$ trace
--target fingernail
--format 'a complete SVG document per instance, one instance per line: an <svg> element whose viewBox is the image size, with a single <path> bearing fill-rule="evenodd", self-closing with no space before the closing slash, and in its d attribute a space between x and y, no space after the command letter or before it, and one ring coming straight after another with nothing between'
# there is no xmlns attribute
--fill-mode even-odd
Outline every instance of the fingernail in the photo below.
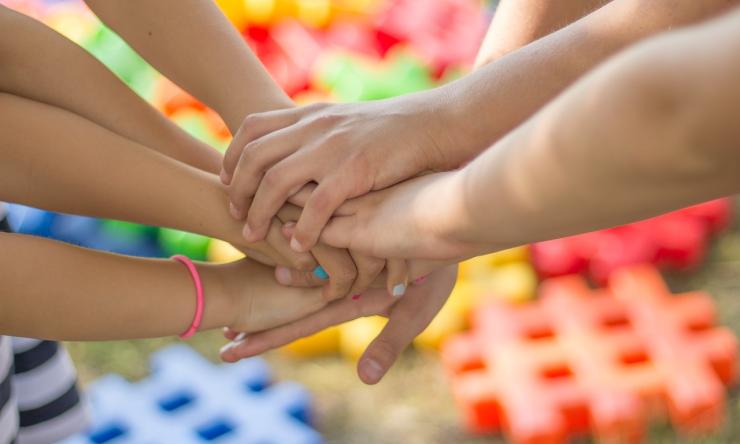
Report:
<svg viewBox="0 0 740 444"><path fill-rule="evenodd" d="M251 237L253 232L251 228L248 224L245 224L242 231L243 236L247 241L251 240Z"/></svg>
<svg viewBox="0 0 740 444"><path fill-rule="evenodd" d="M231 201L229 204L229 211L231 216L236 219L240 219L241 217L239 210L236 207Z"/></svg>
<svg viewBox="0 0 740 444"><path fill-rule="evenodd" d="M325 280L329 279L329 276L322 266L317 266L312 272L315 277L321 280Z"/></svg>
<svg viewBox="0 0 740 444"><path fill-rule="evenodd" d="M222 169L219 176L222 183L226 185L230 182L230 178L226 171Z"/></svg>
<svg viewBox="0 0 740 444"><path fill-rule="evenodd" d="M356 294L352 296L351 299L356 301L356 300L360 299L361 295L362 294Z"/></svg>
<svg viewBox="0 0 740 444"><path fill-rule="evenodd" d="M303 248L300 243L299 243L295 237L293 237L290 242L290 246L293 251L301 253L302 251L303 253Z"/></svg>
<svg viewBox="0 0 740 444"><path fill-rule="evenodd" d="M238 346L246 343L247 339L247 334L242 332L230 342L223 346L220 350L220 354L226 353L232 350Z"/></svg>
<svg viewBox="0 0 740 444"><path fill-rule="evenodd" d="M363 364L364 374L373 382L377 382L382 378L383 374L383 369L379 363L372 359L366 359Z"/></svg>
<svg viewBox="0 0 740 444"><path fill-rule="evenodd" d="M392 296L396 297L400 297L404 295L406 290L406 285L402 283L395 285L392 290Z"/></svg>
<svg viewBox="0 0 740 444"><path fill-rule="evenodd" d="M415 285L419 285L423 284L426 280L427 279L427 275L423 275L425 276L418 277L414 282Z"/></svg>
<svg viewBox="0 0 740 444"><path fill-rule="evenodd" d="M275 271L276 280L283 285L289 285L292 283L291 274L290 270L286 267L278 266Z"/></svg>

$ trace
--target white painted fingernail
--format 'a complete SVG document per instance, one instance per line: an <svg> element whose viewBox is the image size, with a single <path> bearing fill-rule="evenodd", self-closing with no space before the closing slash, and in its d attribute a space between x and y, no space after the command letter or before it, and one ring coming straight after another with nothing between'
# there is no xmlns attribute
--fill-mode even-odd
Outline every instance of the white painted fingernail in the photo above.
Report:
<svg viewBox="0 0 740 444"><path fill-rule="evenodd" d="M246 343L247 339L247 334L243 332L237 335L232 341L225 345L220 349L220 354L223 354L234 349L235 348L240 345Z"/></svg>
<svg viewBox="0 0 740 444"><path fill-rule="evenodd" d="M402 283L395 285L392 290L392 296L396 297L400 297L404 295L406 290L406 285Z"/></svg>

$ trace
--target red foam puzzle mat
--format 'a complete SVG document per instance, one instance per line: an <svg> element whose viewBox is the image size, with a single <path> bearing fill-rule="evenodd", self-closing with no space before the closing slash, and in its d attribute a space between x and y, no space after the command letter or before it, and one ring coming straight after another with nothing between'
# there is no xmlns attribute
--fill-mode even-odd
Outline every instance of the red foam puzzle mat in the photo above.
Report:
<svg viewBox="0 0 740 444"><path fill-rule="evenodd" d="M541 277L545 278L577 273L587 275L596 283L603 285L613 271L625 266L641 263L653 263L665 269L687 271L695 268L702 263L713 235L725 229L730 224L732 203L730 199L718 199L647 220L609 229L533 244L531 249L533 264Z"/></svg>

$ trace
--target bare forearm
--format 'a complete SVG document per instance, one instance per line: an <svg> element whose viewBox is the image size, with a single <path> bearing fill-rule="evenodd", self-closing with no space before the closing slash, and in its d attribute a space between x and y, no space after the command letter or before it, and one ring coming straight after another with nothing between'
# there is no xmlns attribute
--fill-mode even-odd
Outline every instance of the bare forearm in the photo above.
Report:
<svg viewBox="0 0 740 444"><path fill-rule="evenodd" d="M215 173L219 171L222 157L216 150L192 138L151 107L83 49L59 34L37 21L0 6L0 34L13 37L0 39L0 58L4 66L0 73L0 91L42 102L70 111L129 139L200 169Z"/></svg>
<svg viewBox="0 0 740 444"><path fill-rule="evenodd" d="M0 199L57 211L123 220L160 226L167 226L220 238L238 244L243 244L239 224L228 215L226 195L216 176L181 163L113 133L67 111L14 96L0 94L0 159Z"/></svg>
<svg viewBox="0 0 740 444"><path fill-rule="evenodd" d="M132 258L83 249L36 237L0 233L0 268L3 282L2 303L3 308L0 312L0 333L5 334L64 340L101 340L175 335L184 331L192 319L195 305L195 297L192 280L183 265L172 261ZM201 329L210 329L229 325L233 320L233 309L222 287L218 269L212 266L199 265L200 273L209 295Z"/></svg>
<svg viewBox="0 0 740 444"><path fill-rule="evenodd" d="M119 1L97 0L85 1L101 19L124 38L130 45L162 73L219 113L234 133L247 114L291 106L292 102L272 80L242 38L223 15L213 1L191 0L162 0L154 2L146 0Z"/></svg>
<svg viewBox="0 0 740 444"><path fill-rule="evenodd" d="M473 157L528 118L582 75L616 52L632 43L655 33L699 21L725 10L731 4L738 4L736 0L711 0L700 2L689 0L613 0L598 10L564 28L511 53L467 76L440 89L435 93L441 95L451 122L459 133L466 135L468 142L464 144L468 160Z"/></svg>
<svg viewBox="0 0 740 444"><path fill-rule="evenodd" d="M622 224L706 200L740 192L740 179L736 172L740 157L736 142L740 137L740 130L734 121L740 96L737 79L740 74L740 11L706 25L657 38L629 50L585 78L537 115L478 158L464 170L461 188L467 197L465 208L479 211L462 211L477 228L459 235L460 240L486 239L487 245L500 248Z"/></svg>
<svg viewBox="0 0 740 444"><path fill-rule="evenodd" d="M499 3L492 22L476 60L476 66L482 66L549 34L581 18L611 0L504 0Z"/></svg>

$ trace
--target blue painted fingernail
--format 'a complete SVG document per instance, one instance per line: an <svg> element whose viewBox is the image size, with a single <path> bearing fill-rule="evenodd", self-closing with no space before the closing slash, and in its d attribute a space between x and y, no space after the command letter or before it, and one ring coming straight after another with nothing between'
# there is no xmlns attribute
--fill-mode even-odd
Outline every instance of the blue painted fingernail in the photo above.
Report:
<svg viewBox="0 0 740 444"><path fill-rule="evenodd" d="M324 270L322 266L317 266L312 272L315 277L322 280L327 280L330 278L329 277L328 273Z"/></svg>
<svg viewBox="0 0 740 444"><path fill-rule="evenodd" d="M402 283L395 285L392 290L392 295L395 297L400 297L404 295L406 290L406 285Z"/></svg>

